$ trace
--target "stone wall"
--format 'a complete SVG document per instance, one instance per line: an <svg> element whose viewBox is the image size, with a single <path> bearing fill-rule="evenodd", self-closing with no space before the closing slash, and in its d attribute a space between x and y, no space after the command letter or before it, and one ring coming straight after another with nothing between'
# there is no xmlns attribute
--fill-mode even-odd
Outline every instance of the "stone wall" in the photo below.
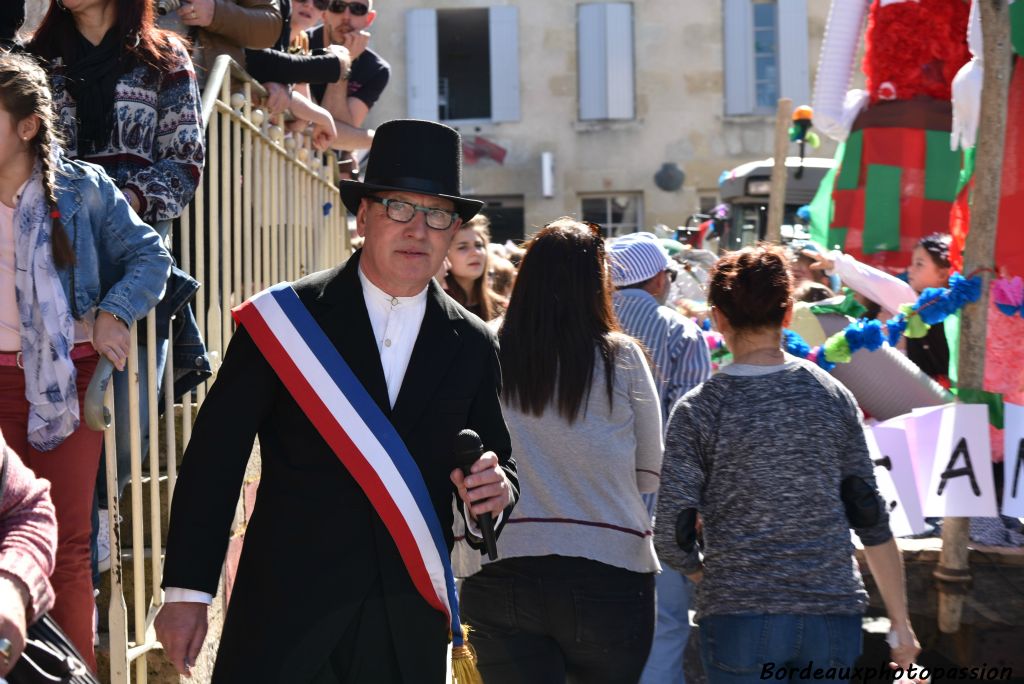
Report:
<svg viewBox="0 0 1024 684"><path fill-rule="evenodd" d="M417 8L454 9L518 5L521 120L509 123L476 123L459 127L464 136L482 135L508 150L503 164L484 158L464 170L464 191L478 195L523 195L527 226L538 226L560 215L578 214L580 193L642 192L644 224L680 225L696 210L700 196L717 196L717 180L722 171L744 162L771 157L774 116L724 116L722 2L680 2L676 0L647 0L633 3L635 62L635 120L608 122L578 121L576 3L503 0L393 0L379 5L379 15L371 30L373 47L393 65L390 84L371 114L369 124L407 116L405 11ZM812 82L828 11L829 2L808 1L808 69ZM678 193L658 190L652 178L664 162L674 162L687 174L684 186ZM540 154L547 151L554 153L555 197L542 197ZM832 156L835 147L827 142L811 155Z"/></svg>

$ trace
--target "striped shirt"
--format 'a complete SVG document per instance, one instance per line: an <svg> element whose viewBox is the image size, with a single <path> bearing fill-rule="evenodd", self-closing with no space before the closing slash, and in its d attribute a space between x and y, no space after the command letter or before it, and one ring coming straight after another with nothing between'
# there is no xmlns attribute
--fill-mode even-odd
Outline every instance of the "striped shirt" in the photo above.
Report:
<svg viewBox="0 0 1024 684"><path fill-rule="evenodd" d="M666 306L659 305L655 297L642 289L630 288L616 291L613 296L613 305L623 331L637 339L649 350L653 363L652 369L662 405L663 424L667 424L667 419L676 401L693 388L707 380L711 374L710 354L701 332L695 323Z"/></svg>

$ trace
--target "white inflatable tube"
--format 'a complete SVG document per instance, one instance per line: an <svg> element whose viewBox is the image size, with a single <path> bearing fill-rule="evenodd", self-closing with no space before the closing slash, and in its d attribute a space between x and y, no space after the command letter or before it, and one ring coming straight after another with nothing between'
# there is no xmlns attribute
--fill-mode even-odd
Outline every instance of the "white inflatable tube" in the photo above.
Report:
<svg viewBox="0 0 1024 684"><path fill-rule="evenodd" d="M845 122L846 100L854 72L856 52L865 23L865 19L871 0L833 0L830 10L820 56L813 94L814 124L829 137L840 141L845 140L849 133L849 125Z"/></svg>

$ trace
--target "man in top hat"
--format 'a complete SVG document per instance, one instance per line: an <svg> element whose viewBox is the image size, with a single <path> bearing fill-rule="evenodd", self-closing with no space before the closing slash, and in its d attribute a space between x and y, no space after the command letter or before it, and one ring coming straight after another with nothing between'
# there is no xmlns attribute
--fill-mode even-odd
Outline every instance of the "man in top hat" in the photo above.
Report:
<svg viewBox="0 0 1024 684"><path fill-rule="evenodd" d="M217 587L245 465L257 434L261 445L262 477L255 508L249 523L219 647L213 682L231 683L442 682L445 673L449 626L444 615L427 604L414 587L395 543L373 505L283 385L244 327L233 336L216 381L201 408L182 464L171 512L163 580L167 598L155 625L166 654L183 674L195 660L205 635L207 604ZM340 186L343 202L355 216L364 244L344 265L297 280L293 289L403 441L422 475L450 552L452 546L453 496L475 530L475 516L490 511L500 529L519 493L508 433L499 408L500 376L495 340L482 322L445 295L433 279L460 224L475 215L483 203L461 197L461 141L457 131L433 122L401 120L381 124L371 148L365 182L347 181ZM454 437L466 427L479 433L486 451L465 479L454 463Z"/></svg>
<svg viewBox="0 0 1024 684"><path fill-rule="evenodd" d="M658 239L652 233L641 232L617 238L609 247L608 255L614 287L613 306L624 331L642 342L651 354L663 411L663 425L667 426L670 412L678 399L711 376L710 352L697 325L665 304L676 274L674 263ZM681 573L665 568L657 577L657 620L654 640L640 684L684 684L683 657L689 634L689 610L692 583ZM654 510L654 495L644 495L650 512Z"/></svg>

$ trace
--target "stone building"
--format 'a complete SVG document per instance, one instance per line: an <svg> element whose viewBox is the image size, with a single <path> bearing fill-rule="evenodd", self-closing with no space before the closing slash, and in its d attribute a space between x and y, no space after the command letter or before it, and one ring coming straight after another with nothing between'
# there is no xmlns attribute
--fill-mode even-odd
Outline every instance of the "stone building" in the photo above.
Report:
<svg viewBox="0 0 1024 684"><path fill-rule="evenodd" d="M828 10L825 0L644 0L640 2L578 2L527 0L381 0L371 45L393 64L392 81L372 113L369 125L398 116L443 120L463 132L467 155L464 178L465 192L488 201L497 238L519 237L560 214L579 216L623 233L660 223L673 227L684 224L690 215L717 203L717 182L722 171L747 161L770 157L776 98L791 97L796 105L808 103ZM813 154L831 156L833 148L827 147Z"/></svg>

